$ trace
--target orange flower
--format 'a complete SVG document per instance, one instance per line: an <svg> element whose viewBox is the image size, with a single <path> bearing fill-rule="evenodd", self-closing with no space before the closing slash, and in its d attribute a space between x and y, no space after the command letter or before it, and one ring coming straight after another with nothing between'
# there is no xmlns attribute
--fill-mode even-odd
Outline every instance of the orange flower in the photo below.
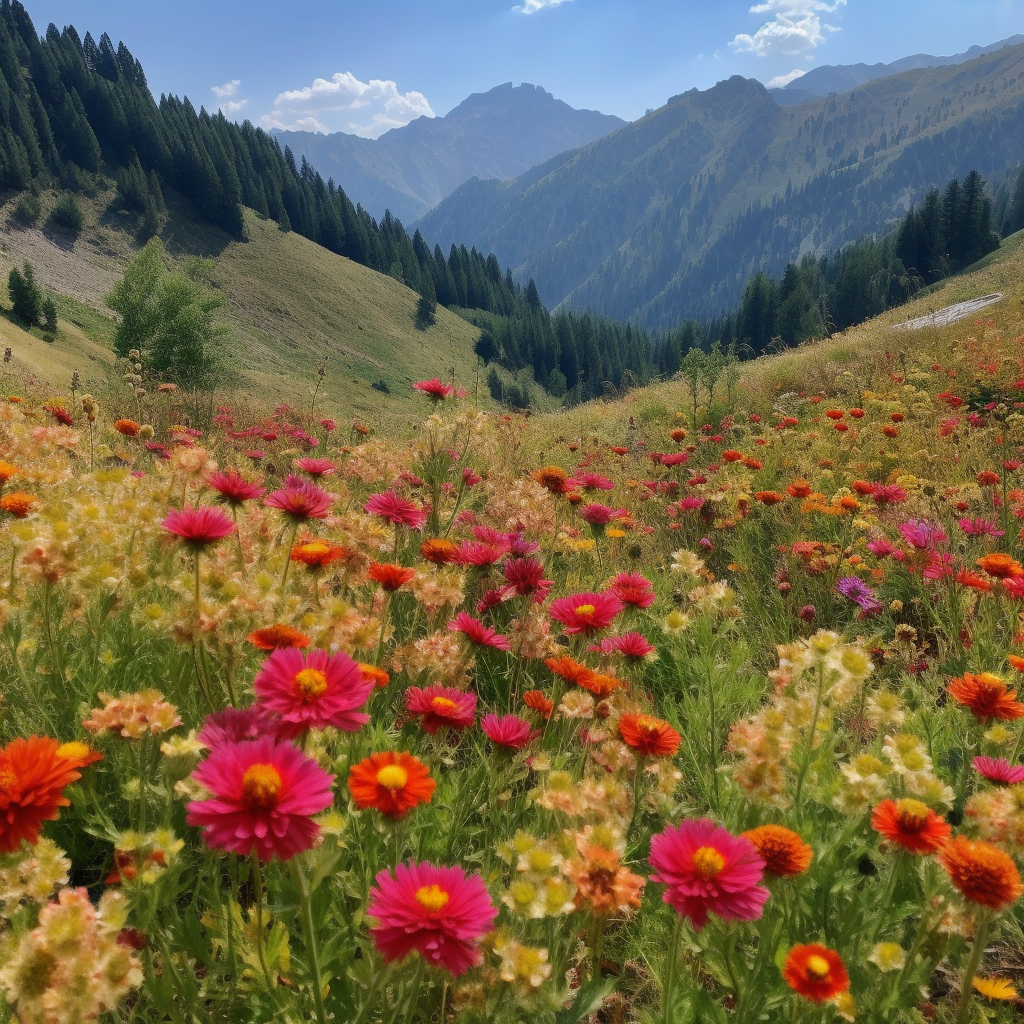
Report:
<svg viewBox="0 0 1024 1024"><path fill-rule="evenodd" d="M375 808L388 817L401 820L417 804L430 802L436 786L426 765L410 754L403 752L383 752L375 754L353 766L349 773L348 786L355 804L362 809Z"/></svg>
<svg viewBox="0 0 1024 1024"><path fill-rule="evenodd" d="M856 511L861 507L859 502L850 495L845 495L838 499L837 504L843 509L847 511Z"/></svg>
<svg viewBox="0 0 1024 1024"><path fill-rule="evenodd" d="M345 558L349 553L346 548L329 542L325 540L310 538L297 543L293 548L290 556L291 560L306 565L309 569L320 570L336 561Z"/></svg>
<svg viewBox="0 0 1024 1024"><path fill-rule="evenodd" d="M311 642L311 638L290 626L282 624L276 624L256 630L247 635L248 642L260 650L269 651L285 648L306 648Z"/></svg>
<svg viewBox="0 0 1024 1024"><path fill-rule="evenodd" d="M998 474L992 471L982 471L977 474L977 481L980 486L994 486L1000 483L1000 478Z"/></svg>
<svg viewBox="0 0 1024 1024"><path fill-rule="evenodd" d="M574 685L584 685L584 681L595 675L594 671L572 658L566 656L562 657L545 659L545 665L555 675Z"/></svg>
<svg viewBox="0 0 1024 1024"><path fill-rule="evenodd" d="M37 503L37 499L30 494L23 492L13 492L0 498L0 511L6 512L16 518L26 518L33 510Z"/></svg>
<svg viewBox="0 0 1024 1024"><path fill-rule="evenodd" d="M415 577L415 570L390 563L381 563L371 562L368 571L369 578L377 583L387 592L395 592Z"/></svg>
<svg viewBox="0 0 1024 1024"><path fill-rule="evenodd" d="M683 428L674 428L669 435L673 442L679 443L687 438L687 431Z"/></svg>
<svg viewBox="0 0 1024 1024"><path fill-rule="evenodd" d="M131 419L119 419L113 423L114 429L119 433L128 437L137 437L141 426Z"/></svg>
<svg viewBox="0 0 1024 1024"><path fill-rule="evenodd" d="M855 480L850 484L850 488L853 492L865 497L873 493L875 486L872 482L861 480Z"/></svg>
<svg viewBox="0 0 1024 1024"><path fill-rule="evenodd" d="M602 700L611 695L615 690L623 687L624 683L615 677L601 673L591 672L586 676L582 677L577 681L580 686Z"/></svg>
<svg viewBox="0 0 1024 1024"><path fill-rule="evenodd" d="M662 757L674 755L681 741L681 736L666 722L649 715L628 713L621 715L618 726L619 734L623 741L643 757Z"/></svg>
<svg viewBox="0 0 1024 1024"><path fill-rule="evenodd" d="M811 487L809 482L803 478L797 478L787 486L787 492L793 497L802 499L808 497L811 493Z"/></svg>
<svg viewBox="0 0 1024 1024"><path fill-rule="evenodd" d="M773 824L767 824L742 833L742 837L750 841L764 860L766 872L777 877L791 877L802 873L807 870L813 856L813 849L802 840L800 836L788 828Z"/></svg>
<svg viewBox="0 0 1024 1024"><path fill-rule="evenodd" d="M956 702L966 707L981 721L996 719L1007 721L1016 719L1024 716L1024 704L1018 703L1016 691L1009 690L1004 682L998 677L990 673L982 673L976 674L966 673L961 677L954 678L949 684L948 691Z"/></svg>
<svg viewBox="0 0 1024 1024"><path fill-rule="evenodd" d="M976 560L976 564L985 572L992 577L1002 579L1014 579L1024 576L1024 567L1009 555L1001 552L995 552L982 556Z"/></svg>
<svg viewBox="0 0 1024 1024"><path fill-rule="evenodd" d="M592 913L599 916L622 912L631 907L640 907L640 895L646 880L621 866L619 853L596 845L589 845L577 842L581 856L568 861L563 865L562 871L576 887L575 900L577 907L585 907Z"/></svg>
<svg viewBox="0 0 1024 1024"><path fill-rule="evenodd" d="M19 849L24 841L36 845L43 822L59 818L59 808L70 803L63 793L64 788L81 777L78 769L98 759L83 743L61 748L56 739L34 736L16 739L0 750L0 854L12 853Z"/></svg>
<svg viewBox="0 0 1024 1024"><path fill-rule="evenodd" d="M1024 672L1024 657L1013 655L1009 655L1007 658L1009 665L1016 670L1020 672Z"/></svg>
<svg viewBox="0 0 1024 1024"><path fill-rule="evenodd" d="M423 541L420 549L421 555L426 561L440 565L450 563L456 559L458 554L458 544L446 538L436 538Z"/></svg>
<svg viewBox="0 0 1024 1024"><path fill-rule="evenodd" d="M833 409L825 411L825 415L831 420L842 420L845 414L843 410Z"/></svg>
<svg viewBox="0 0 1024 1024"><path fill-rule="evenodd" d="M1004 909L1014 902L1024 891L1018 871L1012 859L1003 851L987 842L970 840L962 836L958 836L946 846L939 858L952 883L968 901L998 911Z"/></svg>
<svg viewBox="0 0 1024 1024"><path fill-rule="evenodd" d="M19 472L18 467L0 459L0 486L4 485L14 476Z"/></svg>
<svg viewBox="0 0 1024 1024"><path fill-rule="evenodd" d="M886 425L881 428L883 435L889 438L896 438L899 434L899 430L894 426L890 425Z"/></svg>
<svg viewBox="0 0 1024 1024"><path fill-rule="evenodd" d="M769 506L782 502L784 499L783 495L776 491L768 490L770 491L760 491L755 493L754 497L764 505Z"/></svg>
<svg viewBox="0 0 1024 1024"><path fill-rule="evenodd" d="M743 453L730 449L722 451L721 456L722 460L728 463L741 461L744 457Z"/></svg>
<svg viewBox="0 0 1024 1024"><path fill-rule="evenodd" d="M795 945L787 955L782 973L787 984L799 995L812 1002L823 1003L849 990L849 978L843 961L835 951L818 944Z"/></svg>
<svg viewBox="0 0 1024 1024"><path fill-rule="evenodd" d="M365 680L372 680L377 688L384 688L390 683L390 677L388 672L383 669L368 663L358 663L357 666L361 677Z"/></svg>
<svg viewBox="0 0 1024 1024"><path fill-rule="evenodd" d="M548 719L553 711L554 706L552 701L540 690L529 690L523 694L523 702L529 708L539 713L543 718Z"/></svg>
<svg viewBox="0 0 1024 1024"><path fill-rule="evenodd" d="M951 835L951 827L944 819L917 799L901 799L897 801L886 799L872 810L871 821L872 828L886 839L910 853L921 855L934 853L945 845Z"/></svg>
<svg viewBox="0 0 1024 1024"><path fill-rule="evenodd" d="M562 494L565 490L565 483L568 478L566 471L557 466L548 466L532 471L531 476L538 484L554 494Z"/></svg>

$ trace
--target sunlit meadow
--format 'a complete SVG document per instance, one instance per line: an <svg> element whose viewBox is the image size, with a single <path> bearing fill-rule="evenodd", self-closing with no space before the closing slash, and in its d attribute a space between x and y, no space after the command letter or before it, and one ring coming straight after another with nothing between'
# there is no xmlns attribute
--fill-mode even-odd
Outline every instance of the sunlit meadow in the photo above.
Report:
<svg viewBox="0 0 1024 1024"><path fill-rule="evenodd" d="M133 360L109 395L48 395L22 385L0 407L0 1016L29 1024L85 1021L606 1022L1010 1021L1019 1010L1024 832L1024 621L1024 337L1008 337L997 319L958 325L946 350L879 358L806 393L696 387L677 409L579 434L572 413L538 422L482 411L442 380L420 382L424 422L410 437L285 406L263 416L224 405L207 416Z"/></svg>

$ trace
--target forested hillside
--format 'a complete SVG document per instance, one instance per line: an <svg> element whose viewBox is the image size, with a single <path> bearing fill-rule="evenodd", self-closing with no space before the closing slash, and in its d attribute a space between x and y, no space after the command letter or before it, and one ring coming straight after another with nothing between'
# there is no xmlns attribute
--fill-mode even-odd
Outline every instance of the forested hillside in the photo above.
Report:
<svg viewBox="0 0 1024 1024"><path fill-rule="evenodd" d="M687 316L705 318L732 308L749 279L759 271L775 275L809 252L818 257L862 236L886 231L931 188L976 169L995 186L1024 158L1024 46L1019 44L956 66L909 71L871 83L852 92L796 107L780 108L759 83L735 77L705 92L691 91L609 137L554 160L510 182L468 182L419 223L424 236L445 244L453 237L497 254L519 280L535 279L541 298L550 306L563 304L670 329Z"/></svg>

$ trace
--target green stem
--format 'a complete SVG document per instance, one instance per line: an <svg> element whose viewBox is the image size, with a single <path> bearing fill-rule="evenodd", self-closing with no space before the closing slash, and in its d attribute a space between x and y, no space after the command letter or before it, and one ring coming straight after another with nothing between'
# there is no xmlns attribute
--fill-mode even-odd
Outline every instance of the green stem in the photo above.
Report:
<svg viewBox="0 0 1024 1024"><path fill-rule="evenodd" d="M966 1024L968 1017L973 986L973 980L976 975L984 950L988 935L991 917L987 909L981 909L979 913L974 944L962 977L960 998L954 1024Z"/></svg>
<svg viewBox="0 0 1024 1024"><path fill-rule="evenodd" d="M818 682L814 710L808 732L808 738L797 781L794 798L794 811L799 815L802 789L813 755L814 744L817 724L823 699L824 683L823 669L819 668L818 673Z"/></svg>
<svg viewBox="0 0 1024 1024"><path fill-rule="evenodd" d="M292 525L286 551L283 571L280 586L279 606L283 605L286 594L286 590L290 567L292 549L293 549L299 526L299 521L295 520Z"/></svg>
<svg viewBox="0 0 1024 1024"><path fill-rule="evenodd" d="M310 973L314 991L317 1024L326 1024L327 1018L323 995L323 985L319 961L319 954L308 888L303 870L297 858L292 858L291 865L293 878L299 892L300 904L300 915Z"/></svg>
<svg viewBox="0 0 1024 1024"><path fill-rule="evenodd" d="M673 1013L677 970L678 966L679 946L682 928L682 915L677 914L666 962L666 968L665 977L662 989L662 1018L663 1024L677 1024Z"/></svg>
<svg viewBox="0 0 1024 1024"><path fill-rule="evenodd" d="M258 854L254 849L251 858L256 901L255 905L256 925L256 944L257 954L261 969L268 987L268 991L274 993L275 983L267 962L264 937L263 916L263 882L261 866Z"/></svg>
<svg viewBox="0 0 1024 1024"><path fill-rule="evenodd" d="M375 997L391 973L393 964L389 964L377 971L358 1014L351 1024L363 1024L373 1008Z"/></svg>

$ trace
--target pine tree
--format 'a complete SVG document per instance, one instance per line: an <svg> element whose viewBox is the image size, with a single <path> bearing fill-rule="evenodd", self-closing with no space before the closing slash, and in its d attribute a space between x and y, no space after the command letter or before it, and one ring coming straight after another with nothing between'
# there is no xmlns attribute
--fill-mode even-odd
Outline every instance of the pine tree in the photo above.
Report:
<svg viewBox="0 0 1024 1024"><path fill-rule="evenodd" d="M42 295L34 279L33 265L26 261L20 272L16 267L11 269L8 278L8 288L14 316L30 327L38 326L42 314L43 300Z"/></svg>

